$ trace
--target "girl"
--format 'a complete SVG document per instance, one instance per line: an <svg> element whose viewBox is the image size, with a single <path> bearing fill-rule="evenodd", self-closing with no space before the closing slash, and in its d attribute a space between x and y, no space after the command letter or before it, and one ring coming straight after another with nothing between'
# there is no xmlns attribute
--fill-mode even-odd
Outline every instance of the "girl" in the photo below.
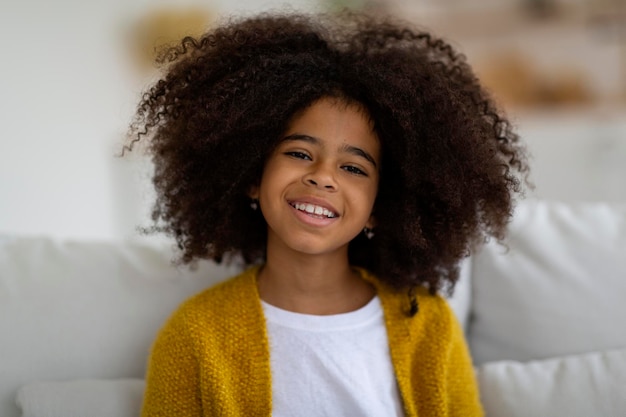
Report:
<svg viewBox="0 0 626 417"><path fill-rule="evenodd" d="M168 63L166 74L143 97L131 130L136 142L147 135L155 166L154 182L158 195L153 214L157 229L173 234L182 252L181 262L238 256L249 268L245 272L188 300L174 313L157 338L150 357L143 416L482 416L470 358L460 327L439 292L452 290L458 276L458 262L490 235L501 239L527 168L523 147L461 56L440 39L398 23L352 14L338 16L266 15L232 21L210 31L199 39L186 38L162 58Z"/></svg>

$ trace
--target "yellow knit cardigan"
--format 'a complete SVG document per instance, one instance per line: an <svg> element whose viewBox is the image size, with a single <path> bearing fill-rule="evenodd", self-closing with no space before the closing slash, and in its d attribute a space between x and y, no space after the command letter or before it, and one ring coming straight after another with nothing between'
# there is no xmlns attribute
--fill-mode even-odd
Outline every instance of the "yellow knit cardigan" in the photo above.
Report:
<svg viewBox="0 0 626 417"><path fill-rule="evenodd" d="M142 417L233 416L271 416L271 378L268 337L256 282L258 267L253 267L238 276L194 296L179 308L160 332L153 346L146 379L146 388L142 413ZM406 315L409 307L407 294L395 292L362 269L362 277L375 285L383 307L391 355L406 417L464 416L463 417L483 416L471 362L461 329L446 302L440 296L432 296L422 289L416 292L420 310L413 318Z"/></svg>

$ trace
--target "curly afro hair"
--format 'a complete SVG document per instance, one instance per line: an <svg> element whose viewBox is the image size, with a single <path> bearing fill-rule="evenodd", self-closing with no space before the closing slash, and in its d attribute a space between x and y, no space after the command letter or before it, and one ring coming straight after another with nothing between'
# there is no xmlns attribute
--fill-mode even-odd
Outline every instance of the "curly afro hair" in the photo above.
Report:
<svg viewBox="0 0 626 417"><path fill-rule="evenodd" d="M144 94L130 128L130 147L148 136L148 150L155 164L154 183L158 195L153 211L154 228L174 236L181 251L182 264L204 258L221 262L224 257L239 256L248 264L264 262L267 226L261 214L250 209L249 190L260 181L265 160L279 141L292 117L319 99L327 97L362 106L371 119L382 148L381 176L375 205L376 235L371 241L359 234L349 245L350 264L365 267L397 290L423 285L433 292L440 290L451 292L457 279L459 261L470 254L474 247L491 237L502 239L517 196L522 193L528 168L525 149L461 55L443 41L401 22L352 13L334 15L266 14L229 21L198 38L188 37L162 54L159 62L166 65L165 75Z"/></svg>

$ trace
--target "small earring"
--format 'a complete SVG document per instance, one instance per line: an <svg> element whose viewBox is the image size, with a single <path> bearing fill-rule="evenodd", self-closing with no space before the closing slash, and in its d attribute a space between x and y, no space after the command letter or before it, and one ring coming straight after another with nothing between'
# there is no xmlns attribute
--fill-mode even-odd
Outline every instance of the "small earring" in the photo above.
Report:
<svg viewBox="0 0 626 417"><path fill-rule="evenodd" d="M374 237L375 233L374 235L373 229L366 227L363 230L364 233L366 237L370 240Z"/></svg>
<svg viewBox="0 0 626 417"><path fill-rule="evenodd" d="M258 208L258 200L254 199L250 202L250 206L255 212Z"/></svg>

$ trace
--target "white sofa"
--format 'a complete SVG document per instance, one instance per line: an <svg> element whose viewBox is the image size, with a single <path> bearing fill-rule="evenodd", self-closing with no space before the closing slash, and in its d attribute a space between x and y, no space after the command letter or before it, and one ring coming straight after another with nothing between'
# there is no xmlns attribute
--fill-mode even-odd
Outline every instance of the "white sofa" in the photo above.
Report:
<svg viewBox="0 0 626 417"><path fill-rule="evenodd" d="M491 241L465 265L463 280L451 302L465 328L475 362L482 397L488 416L558 416L613 417L626 416L626 205L586 204L571 205L528 201L518 207L506 248ZM234 273L239 269L201 263L195 271L171 267L169 246L142 241L128 242L60 241L39 237L1 236L0 247L0 417L136 416L140 406L146 360L151 341L169 313L186 297Z"/></svg>

